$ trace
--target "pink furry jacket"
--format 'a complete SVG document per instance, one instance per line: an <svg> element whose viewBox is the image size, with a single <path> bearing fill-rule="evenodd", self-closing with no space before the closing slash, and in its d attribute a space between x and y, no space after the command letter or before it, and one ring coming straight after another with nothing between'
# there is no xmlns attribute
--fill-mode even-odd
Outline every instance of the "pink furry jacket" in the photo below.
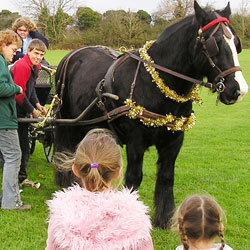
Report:
<svg viewBox="0 0 250 250"><path fill-rule="evenodd" d="M125 188L120 191L115 191L111 189L101 192L90 192L78 185L75 185L71 187L55 193L53 200L47 201L50 210L47 245L46 250L152 250L153 246L150 231L152 227L148 214L148 208L142 202L138 200L138 196L137 192L131 192Z"/></svg>

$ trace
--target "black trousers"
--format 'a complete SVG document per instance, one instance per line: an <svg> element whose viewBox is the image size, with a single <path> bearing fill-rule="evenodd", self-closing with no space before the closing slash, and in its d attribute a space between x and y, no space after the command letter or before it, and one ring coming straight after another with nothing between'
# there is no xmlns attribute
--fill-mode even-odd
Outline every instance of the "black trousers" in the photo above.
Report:
<svg viewBox="0 0 250 250"><path fill-rule="evenodd" d="M28 175L26 171L26 169L28 162L30 154L29 140L28 135L28 130L29 124L27 123L18 123L18 129L19 141L22 153L21 165L20 166L19 174L18 179L19 177L19 183L20 183L28 177Z"/></svg>

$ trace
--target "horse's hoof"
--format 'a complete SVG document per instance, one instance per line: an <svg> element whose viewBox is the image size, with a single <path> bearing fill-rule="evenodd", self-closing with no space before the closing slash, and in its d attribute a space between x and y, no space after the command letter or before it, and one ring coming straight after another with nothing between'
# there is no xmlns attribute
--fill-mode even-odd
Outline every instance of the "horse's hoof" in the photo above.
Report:
<svg viewBox="0 0 250 250"><path fill-rule="evenodd" d="M169 223L161 220L154 220L154 223L153 223L155 227L162 228L160 229L165 229L169 228Z"/></svg>

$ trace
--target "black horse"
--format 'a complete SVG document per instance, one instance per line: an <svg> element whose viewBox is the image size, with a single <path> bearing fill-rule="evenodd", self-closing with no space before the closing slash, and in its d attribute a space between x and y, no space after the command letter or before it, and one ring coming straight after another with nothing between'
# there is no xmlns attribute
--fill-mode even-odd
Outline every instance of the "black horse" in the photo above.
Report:
<svg viewBox="0 0 250 250"><path fill-rule="evenodd" d="M201 84L211 88L214 92L218 92L218 99L223 103L228 105L239 101L249 89L240 69L237 54L241 49L240 41L230 26L228 20L231 13L229 3L223 11L204 11L195 0L194 4L195 14L184 19L166 28L155 42L147 42L143 48L115 59L114 52L109 48L98 46L80 48L72 52L61 61L57 69L56 79L58 83L57 91L62 100L62 105L56 118L73 119L79 116L97 96L98 100L85 115L84 120L97 119L97 123L73 126L60 125L56 129L55 147L57 151L66 150L72 151L90 128L99 127L109 128L115 132L120 143L126 145L127 161L127 168L125 178L126 185L135 189L139 187L143 178L143 153L154 144L158 152L157 175L154 200L155 204L155 211L154 222L157 227L165 228L175 206L173 190L175 161L182 145L184 137L184 131L190 129L195 122L192 106L193 101L199 102L197 94L197 84ZM56 174L57 185L66 186L70 184L70 175ZM206 83L202 82L205 76L208 80ZM104 95L105 91L114 95ZM116 96L120 98L113 99Z"/></svg>

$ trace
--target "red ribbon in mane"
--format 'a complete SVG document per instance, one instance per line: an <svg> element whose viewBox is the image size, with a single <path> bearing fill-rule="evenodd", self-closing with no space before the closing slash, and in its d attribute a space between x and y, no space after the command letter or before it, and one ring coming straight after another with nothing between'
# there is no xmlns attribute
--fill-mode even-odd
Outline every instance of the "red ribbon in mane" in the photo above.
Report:
<svg viewBox="0 0 250 250"><path fill-rule="evenodd" d="M218 23L222 22L226 22L228 24L230 23L228 19L224 17L219 17L221 18L218 18L212 21L206 25L202 28L202 32L206 31L208 29Z"/></svg>

